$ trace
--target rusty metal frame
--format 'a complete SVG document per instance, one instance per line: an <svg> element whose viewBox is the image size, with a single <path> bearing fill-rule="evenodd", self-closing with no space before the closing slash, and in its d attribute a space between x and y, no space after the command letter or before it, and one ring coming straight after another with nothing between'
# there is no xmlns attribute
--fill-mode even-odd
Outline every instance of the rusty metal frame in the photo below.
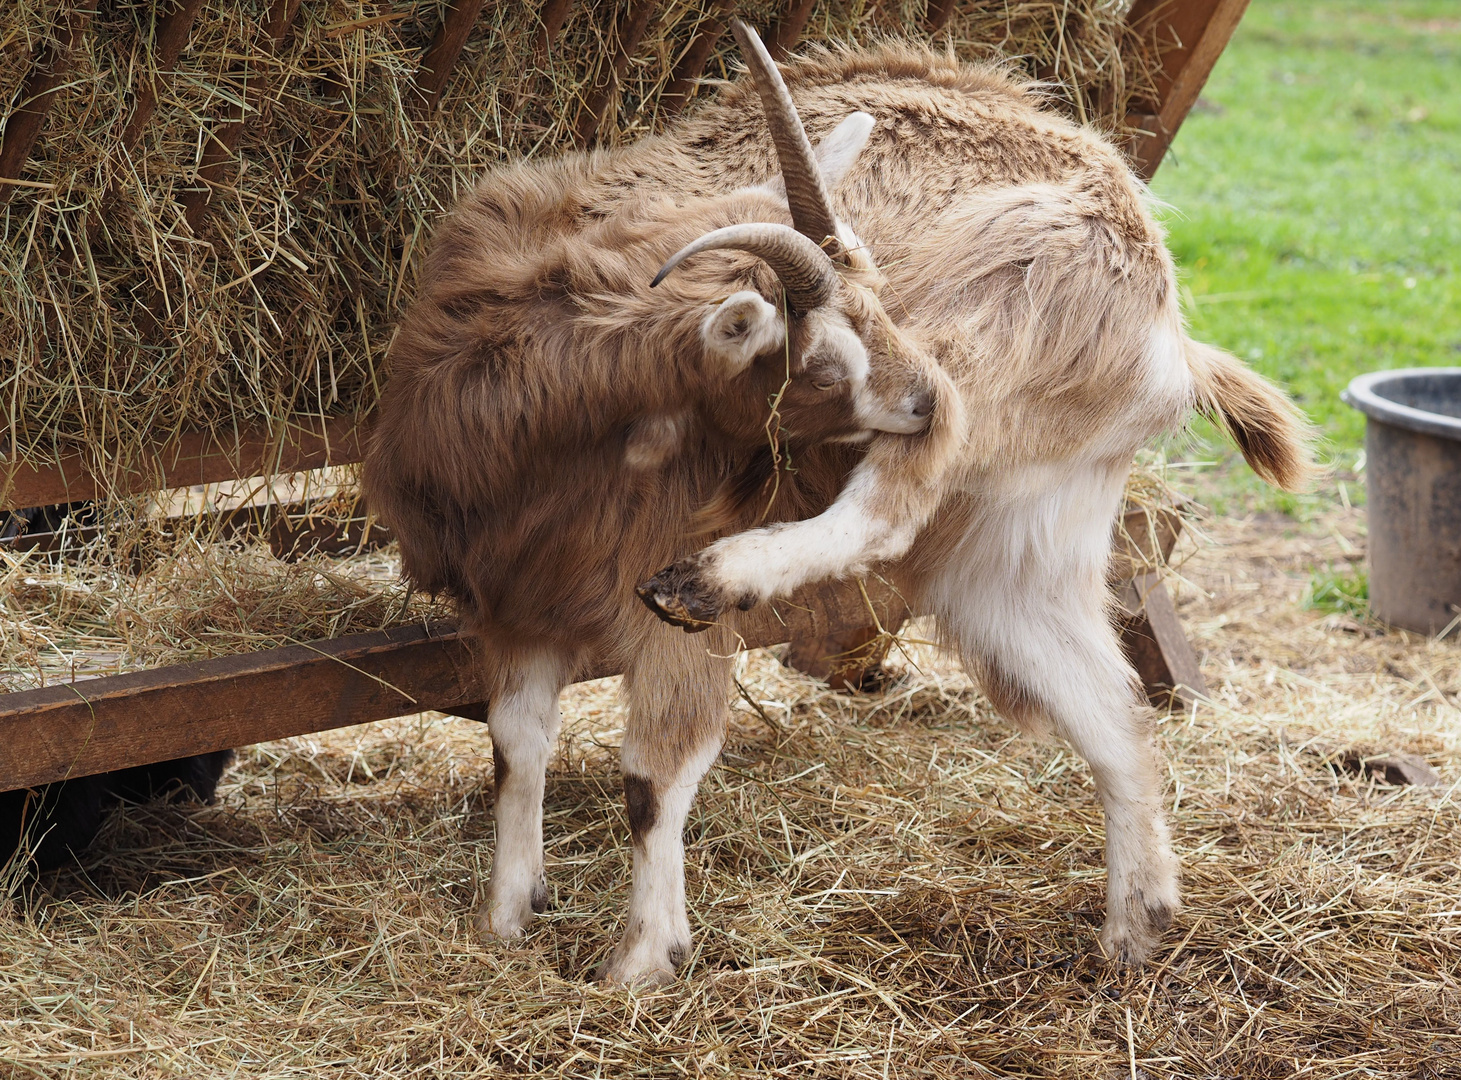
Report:
<svg viewBox="0 0 1461 1080"><path fill-rule="evenodd" d="M482 713L468 654L454 627L410 627L0 696L0 790L429 709L480 718ZM0 468L0 506L31 506L92 498L105 490L142 491L359 461L362 433L352 420L316 418L282 433L189 433L159 446L137 471L121 481L92 474L79 454L38 469L11 463ZM1153 34L1164 58L1155 99L1133 113L1129 121L1142 131L1130 151L1141 175L1153 174L1246 7L1247 0L1136 0L1132 23ZM790 640L809 666L821 661L817 644L865 633L870 595L886 628L906 612L899 597L886 590L833 585L767 611L746 636L752 646ZM86 28L85 14L69 16L58 29L56 44L38 53L0 148L0 207L12 196L50 108L65 85L70 53ZM1132 617L1127 630L1153 642L1167 682L1183 698L1200 691L1200 675L1159 581L1134 575L1122 587ZM425 55L418 81L423 116L433 110L481 8L482 0L461 0L450 9ZM584 142L593 137L657 5L638 0L625 12L605 81L586 104L577 129ZM668 87L684 101L714 51L728 3L699 30L674 71ZM799 41L812 11L811 0L789 0L773 37L783 54ZM159 28L157 46L181 49L201 0L185 0ZM235 147L243 124L240 114L215 129L205 167L221 166ZM570 0L546 0L538 49L546 55L568 16ZM276 0L266 32L276 46L293 20L299 0ZM141 88L125 133L135 142L155 105L155 89ZM934 0L925 18L935 30L953 12L952 0Z"/></svg>
<svg viewBox="0 0 1461 1080"><path fill-rule="evenodd" d="M601 70L601 77L583 105L575 125L577 140L580 145L587 146L594 142L609 107L615 101L622 78L659 7L658 0L633 0L616 27L613 53Z"/></svg>

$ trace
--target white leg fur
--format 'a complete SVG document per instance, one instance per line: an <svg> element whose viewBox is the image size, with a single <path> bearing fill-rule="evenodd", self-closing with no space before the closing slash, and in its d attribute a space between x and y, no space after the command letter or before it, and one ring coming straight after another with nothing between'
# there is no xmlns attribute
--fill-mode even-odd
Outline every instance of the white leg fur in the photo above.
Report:
<svg viewBox="0 0 1461 1080"><path fill-rule="evenodd" d="M1161 807L1161 785L1151 744L1151 714L1137 696L1135 675L1122 654L1107 613L1104 577L1113 522L1120 503L1126 467L1085 465L1060 476L1030 472L982 496L974 523L928 592L935 612L971 667L982 672L989 698L1011 719L1034 727L1051 726L1088 761L1107 820L1108 917L1100 939L1108 956L1125 961L1143 960L1179 906L1176 858L1172 855Z"/></svg>
<svg viewBox="0 0 1461 1080"><path fill-rule="evenodd" d="M479 931L486 940L508 939L522 934L532 915L545 909L547 899L542 832L545 771L556 744L560 724L559 695L564 684L564 663L556 656L541 654L525 661L509 681L508 688L489 703L488 722L494 748L496 844L486 899L478 915Z"/></svg>
<svg viewBox="0 0 1461 1080"><path fill-rule="evenodd" d="M702 746L684 760L679 776L666 787L653 790L653 824L635 835L632 885L625 933L600 975L605 981L659 985L670 981L690 950L691 938L685 900L683 829L699 783L719 753L721 742L719 738ZM638 764L627 746L623 766L627 783Z"/></svg>
<svg viewBox="0 0 1461 1080"><path fill-rule="evenodd" d="M899 557L907 551L917 533L916 525L890 522L876 515L871 508L877 493L878 475L866 462L856 468L835 502L822 514L806 520L763 527L721 539L705 549L705 580L728 596L763 601L778 595L786 595L809 581L845 577L865 572L874 563Z"/></svg>

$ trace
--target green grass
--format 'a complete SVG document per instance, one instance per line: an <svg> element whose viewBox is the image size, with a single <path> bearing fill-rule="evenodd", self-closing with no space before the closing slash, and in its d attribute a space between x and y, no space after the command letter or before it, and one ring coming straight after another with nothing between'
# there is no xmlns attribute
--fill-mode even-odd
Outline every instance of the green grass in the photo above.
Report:
<svg viewBox="0 0 1461 1080"><path fill-rule="evenodd" d="M1365 617L1369 611L1367 572L1362 570L1348 573L1315 570L1311 572L1311 579L1301 599L1302 606L1311 610L1319 610L1347 614L1358 617Z"/></svg>
<svg viewBox="0 0 1461 1080"><path fill-rule="evenodd" d="M1352 465L1363 440L1363 417L1340 402L1338 394L1355 374L1380 368L1461 364L1461 3L1456 0L1317 0L1310 2L1254 0L1152 185L1171 210L1165 215L1195 337L1223 346L1285 385L1320 427L1340 465Z"/></svg>

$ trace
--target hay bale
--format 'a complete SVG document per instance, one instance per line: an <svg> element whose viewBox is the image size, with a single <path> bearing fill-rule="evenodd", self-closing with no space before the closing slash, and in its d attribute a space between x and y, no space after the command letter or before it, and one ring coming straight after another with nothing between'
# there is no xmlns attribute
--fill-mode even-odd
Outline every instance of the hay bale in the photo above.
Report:
<svg viewBox="0 0 1461 1080"><path fill-rule="evenodd" d="M412 78L446 7L438 1L392 11L361 0L305 4L277 50L264 32L269 0L204 3L173 71L157 71L154 48L161 16L152 0L118 0L93 15L23 179L0 213L0 273L17 286L0 291L0 354L18 360L4 393L10 452L38 464L63 451L82 451L102 475L131 467L144 443L190 428L278 427L286 416L368 413L396 316L413 292L414 267L433 220L490 165L570 148L583 103L603 84L623 3L577 3L547 56L537 52L537 5L489 5L477 20L432 121L414 119ZM1057 86L1057 98L1076 116L1117 126L1135 89L1148 84L1153 49L1126 26L1122 0L1070 0L1060 4L965 0L943 34L966 57L1010 56ZM713 0L675 0L659 5L611 98L598 140L619 145L663 125L660 94L703 21L719 7ZM50 40L66 6L58 0L19 0L0 13L1 122L22 103L24 74ZM923 0L879 4L823 3L814 11L806 37L854 41L920 26ZM215 130L237 108L247 121L234 159L211 186L199 178ZM140 88L156 90L158 107L133 147L120 141ZM732 38L723 34L705 71L710 79L729 76L736 62ZM735 8L763 28L774 22L784 4L761 0ZM196 231L185 221L184 203L206 189L212 196Z"/></svg>

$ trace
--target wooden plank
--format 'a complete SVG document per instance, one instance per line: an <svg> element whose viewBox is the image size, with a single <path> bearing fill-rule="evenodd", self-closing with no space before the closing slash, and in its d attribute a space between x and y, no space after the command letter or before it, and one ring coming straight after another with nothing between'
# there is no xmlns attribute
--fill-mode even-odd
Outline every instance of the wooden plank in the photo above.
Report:
<svg viewBox="0 0 1461 1080"><path fill-rule="evenodd" d="M660 96L660 113L666 118L671 118L681 112L695 94L697 83L702 75L715 48L728 26L728 21L735 0L716 0L710 11L696 29L696 33L673 70L669 81Z"/></svg>
<svg viewBox="0 0 1461 1080"><path fill-rule="evenodd" d="M70 70L71 56L89 21L90 12L73 11L62 18L56 29L56 41L41 50L27 78L22 94L22 102L8 118L0 148L0 207L4 206L23 184L3 182L20 180L25 163L30 157L49 110L55 102Z"/></svg>
<svg viewBox="0 0 1461 1080"><path fill-rule="evenodd" d="M482 697L472 689L472 658L454 626L412 627L54 686L0 697L0 790L9 790L57 780L334 728L426 709L454 707Z"/></svg>
<svg viewBox="0 0 1461 1080"><path fill-rule="evenodd" d="M576 133L579 144L587 147L595 139L607 111L616 98L620 82L658 6L657 0L634 0L617 27L614 53L596 90L590 95L577 120Z"/></svg>
<svg viewBox="0 0 1461 1080"><path fill-rule="evenodd" d="M801 40L817 0L788 0L783 14L776 26L767 49L776 61L784 61Z"/></svg>
<svg viewBox="0 0 1461 1080"><path fill-rule="evenodd" d="M326 419L298 418L284 431L273 436L261 430L238 432L189 432L144 454L139 467L117 477L96 477L81 454L68 455L55 464L40 468L0 460L0 508L42 506L95 498L108 491L116 494L137 493L264 475L272 475L356 462L361 458L363 432L349 416Z"/></svg>
<svg viewBox="0 0 1461 1080"><path fill-rule="evenodd" d="M1138 174L1147 180L1153 176L1182 123L1196 101L1216 61L1225 48L1248 5L1249 0L1190 0L1184 3L1171 0L1137 0L1128 16L1128 24L1153 34L1162 55L1162 65L1155 84L1155 100L1135 103L1127 118L1127 125L1140 133L1131 140L1128 153Z"/></svg>
<svg viewBox="0 0 1461 1080"><path fill-rule="evenodd" d="M1116 615L1123 648L1136 669L1148 698L1157 706L1168 707L1178 703L1190 708L1198 696L1206 696L1206 687L1194 653L1182 629L1172 601L1157 569L1169 560L1183 525L1181 504L1126 508L1107 575L1115 589L1118 606Z"/></svg>
<svg viewBox="0 0 1461 1080"><path fill-rule="evenodd" d="M480 13L484 0L454 0L424 55L414 83L416 93L415 108L418 116L429 116L437 109L441 94Z"/></svg>
<svg viewBox="0 0 1461 1080"><path fill-rule="evenodd" d="M484 715L469 648L453 625L418 625L141 672L97 678L0 696L0 791L361 723L432 709L478 719ZM763 606L738 624L749 647L776 644L827 619L848 621L867 604L854 583L820 589L814 601L798 598ZM608 665L590 666L586 679L615 674Z"/></svg>
<svg viewBox="0 0 1461 1080"><path fill-rule="evenodd" d="M1183 527L1182 509L1189 501L1179 497L1176 503L1150 506L1125 506L1119 526L1114 532L1112 557L1108 567L1107 581L1115 587L1142 573L1150 573L1167 563Z"/></svg>
<svg viewBox="0 0 1461 1080"><path fill-rule="evenodd" d="M1173 603L1158 574L1141 574L1118 589L1119 614L1123 647L1141 679L1149 699L1158 706L1166 706L1179 702L1190 709L1198 696L1207 697L1206 686L1194 653L1183 631Z"/></svg>
<svg viewBox="0 0 1461 1080"><path fill-rule="evenodd" d="M205 218L214 188L219 184L247 125L245 104L239 103L231 106L211 133L205 145L197 176L200 188L183 196L184 216L195 235ZM302 0L273 0L263 31L263 47L271 55L284 40L298 13ZM245 88L245 101L262 97L264 74L260 71Z"/></svg>

